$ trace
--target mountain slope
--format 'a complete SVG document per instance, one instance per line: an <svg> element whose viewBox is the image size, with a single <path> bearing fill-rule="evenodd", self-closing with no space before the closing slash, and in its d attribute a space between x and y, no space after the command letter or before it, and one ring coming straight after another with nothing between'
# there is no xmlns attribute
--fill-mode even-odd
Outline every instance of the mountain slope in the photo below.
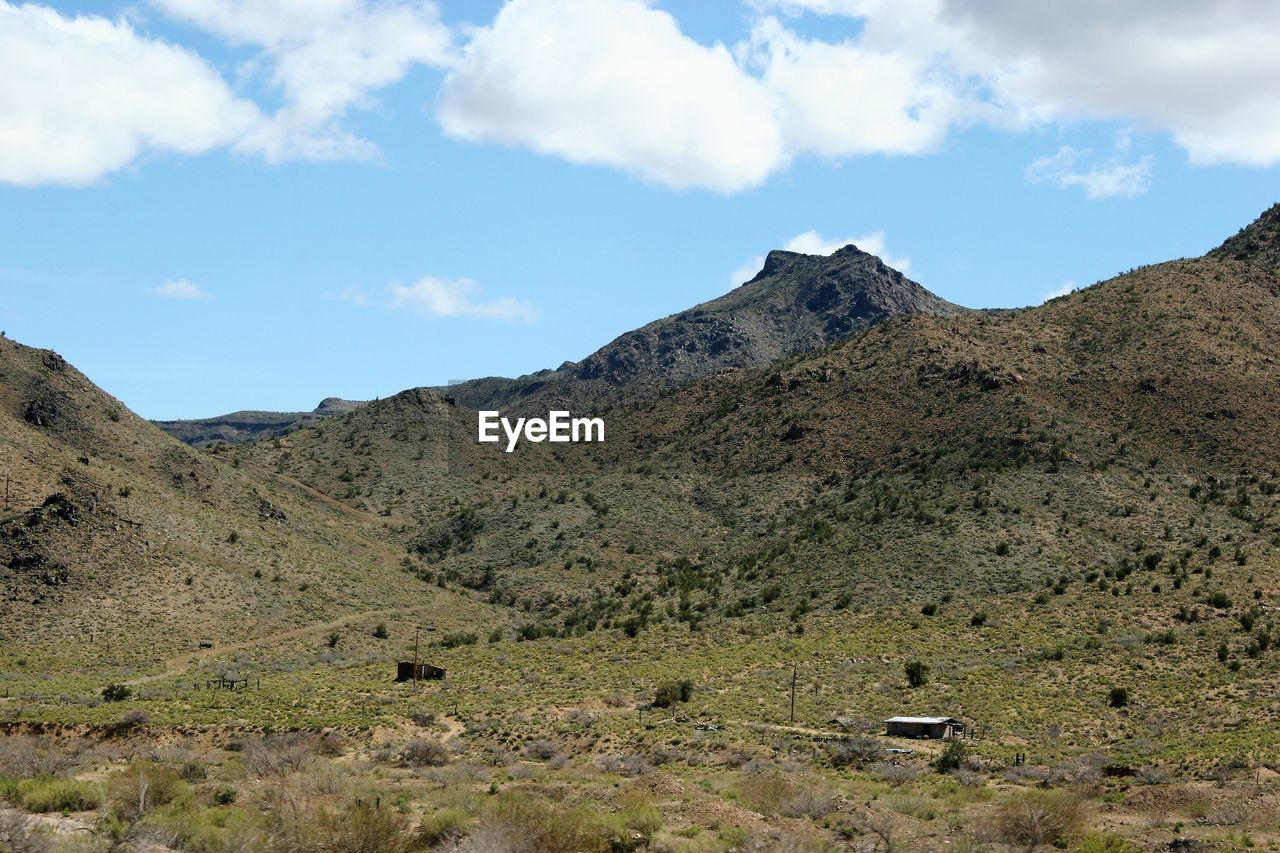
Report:
<svg viewBox="0 0 1280 853"><path fill-rule="evenodd" d="M956 317L968 310L943 300L884 264L880 259L849 245L826 257L779 251L770 252L762 270L750 281L723 296L622 335L582 361L512 380L489 378L451 385L446 392L468 407L479 409L516 409L522 412L546 411L550 407L584 411L635 399L643 399L724 370L760 367L796 353L818 348L892 316L917 313Z"/></svg>
<svg viewBox="0 0 1280 853"><path fill-rule="evenodd" d="M767 368L723 373L609 412L604 445L525 445L509 456L494 452L477 479L455 479L446 505L431 501L439 487L378 447L412 421L350 430L371 452L349 467L333 441L310 471L272 451L268 463L334 493L333 470L348 473L341 491L399 519L398 540L458 577L540 607L544 618L562 628L576 620L591 585L625 581L632 596L668 594L663 566L690 559L700 568L697 582L718 588L702 617L732 611L724 596L760 600L761 590L780 582L781 600L803 600L818 590L856 590L874 602L925 570L937 573L937 587L958 596L1026 591L1047 580L1110 572L1141 557L1184 573L1236 556L1275 567L1279 441L1272 426L1279 418L1280 286L1274 273L1256 264L1210 257L1146 267L1033 309L995 314L894 316L817 352L802 354ZM459 407L461 445L441 453L474 454L473 413ZM301 431L289 442L314 442L313 431ZM733 571L740 565L767 565L768 571ZM341 420L323 428L342 436ZM378 403L359 414L371 420Z"/></svg>
<svg viewBox="0 0 1280 853"><path fill-rule="evenodd" d="M352 401L331 397L324 400L311 412L241 411L209 418L162 421L152 421L156 426L189 445L199 446L215 442L238 443L264 438L278 437L301 427L311 425L324 419L348 413L364 405L365 401Z"/></svg>
<svg viewBox="0 0 1280 853"><path fill-rule="evenodd" d="M153 669L163 657L191 648L196 641L242 642L378 607L425 606L456 597L404 572L401 550L386 547L382 521L346 507L285 478L236 468L216 455L195 451L134 415L53 352L35 349L0 339L0 440L7 493L0 519L0 586L5 604L0 670L16 685L50 672L94 670L99 679ZM472 606L464 600L455 605L462 613Z"/></svg>

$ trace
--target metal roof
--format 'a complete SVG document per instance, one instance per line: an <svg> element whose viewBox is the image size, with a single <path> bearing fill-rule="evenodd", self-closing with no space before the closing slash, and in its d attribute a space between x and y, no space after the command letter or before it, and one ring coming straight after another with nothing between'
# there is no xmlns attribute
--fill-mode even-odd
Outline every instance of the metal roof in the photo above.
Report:
<svg viewBox="0 0 1280 853"><path fill-rule="evenodd" d="M914 724L935 725L955 721L954 718L946 717L916 717L898 716L885 720L886 723L897 723Z"/></svg>

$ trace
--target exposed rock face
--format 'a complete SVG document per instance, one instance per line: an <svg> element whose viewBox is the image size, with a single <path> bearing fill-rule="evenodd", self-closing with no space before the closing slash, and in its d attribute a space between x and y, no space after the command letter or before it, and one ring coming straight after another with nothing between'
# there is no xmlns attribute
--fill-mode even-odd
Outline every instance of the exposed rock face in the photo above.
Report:
<svg viewBox="0 0 1280 853"><path fill-rule="evenodd" d="M490 378L450 386L449 393L470 408L531 410L557 404L586 409L649 397L727 369L756 368L801 352L816 350L897 314L959 315L969 310L945 301L851 244L826 257L776 250L769 253L760 272L751 280L724 296L626 333L578 363L567 362L555 371L543 371L513 380Z"/></svg>

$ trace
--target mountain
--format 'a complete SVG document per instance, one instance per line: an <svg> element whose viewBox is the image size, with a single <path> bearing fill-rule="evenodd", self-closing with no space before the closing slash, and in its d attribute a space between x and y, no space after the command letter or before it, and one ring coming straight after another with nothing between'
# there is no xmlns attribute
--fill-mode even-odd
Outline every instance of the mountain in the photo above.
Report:
<svg viewBox="0 0 1280 853"><path fill-rule="evenodd" d="M353 401L331 397L323 400L310 412L241 411L211 418L162 421L152 421L156 426L189 445L200 446L215 442L237 443L278 436L331 417L346 414L364 405L365 401Z"/></svg>
<svg viewBox="0 0 1280 853"><path fill-rule="evenodd" d="M757 368L800 352L815 350L893 316L908 314L959 316L968 310L943 300L883 263L879 258L849 245L826 257L777 250L770 252L760 273L726 295L624 334L581 361L515 379L488 378L459 383L442 390L462 404L477 409L517 410L524 413L563 407L573 411L594 410L628 400L644 399L724 370Z"/></svg>
<svg viewBox="0 0 1280 853"><path fill-rule="evenodd" d="M388 547L383 520L360 512L278 475L238 468L218 454L190 448L129 411L55 353L0 338L0 460L4 467L4 501L0 519L0 591L4 601L0 666L10 686L92 668L102 680L138 673L203 641L217 644L244 642L381 607L430 606L456 597L403 572L402 549ZM39 661L31 670L15 666L14 659ZM467 613L466 601L451 606Z"/></svg>
<svg viewBox="0 0 1280 853"><path fill-rule="evenodd" d="M758 599L763 588L780 582L780 599L803 600L815 589L858 591L876 602L923 570L934 574L937 592L972 598L983 590L1026 590L1053 578L1095 576L1156 552L1156 564L1206 568L1207 548L1274 559L1278 442L1272 425L1279 419L1280 282L1265 265L1211 256L1145 267L1035 308L997 313L936 309L891 316L819 348L752 369L721 372L610 410L604 445L523 445L509 456L473 441L474 412L449 388L457 442L446 447L424 434L419 407L382 401L344 418L244 451L244 463L284 471L318 489L395 520L397 541L464 582L515 596L560 630L570 627L581 604L572 585L630 580L639 596L663 588L662 564L699 554L698 565L721 586L719 600ZM745 305L769 298L767 283L797 265L818 271L840 261L781 254L733 296ZM425 452L462 462L444 490L437 467L409 461ZM689 312L636 333L645 342L699 320ZM559 395L619 386L597 379L557 379ZM655 376L654 361L637 360L615 377ZM722 578L726 567L763 562L770 572ZM844 249L844 259L875 268L861 253ZM591 559L592 576L577 571L580 559Z"/></svg>

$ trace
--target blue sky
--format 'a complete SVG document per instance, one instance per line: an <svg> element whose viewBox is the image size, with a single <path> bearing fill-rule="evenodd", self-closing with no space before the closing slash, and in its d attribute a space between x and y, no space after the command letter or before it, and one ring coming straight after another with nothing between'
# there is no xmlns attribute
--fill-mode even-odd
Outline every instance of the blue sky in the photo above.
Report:
<svg viewBox="0 0 1280 853"><path fill-rule="evenodd" d="M1080 30L973 0L755 0L749 3L529 0L510 3L161 0L138 4L0 5L0 328L21 342L57 350L144 417L199 417L242 408L309 409L326 395L363 398L480 375L514 375L580 358L627 329L727 292L733 275L773 248L860 238L941 296L971 306L1028 306L1071 283L1083 286L1138 264L1203 253L1280 198L1280 36L1256 12L1233 18L1234 3L1187 2L1176 16L1139 4L1079 3L1074 14L1094 26ZM1168 56L1201 39L1233 49L1173 67ZM1097 58L1099 27L1137 47Z"/></svg>

